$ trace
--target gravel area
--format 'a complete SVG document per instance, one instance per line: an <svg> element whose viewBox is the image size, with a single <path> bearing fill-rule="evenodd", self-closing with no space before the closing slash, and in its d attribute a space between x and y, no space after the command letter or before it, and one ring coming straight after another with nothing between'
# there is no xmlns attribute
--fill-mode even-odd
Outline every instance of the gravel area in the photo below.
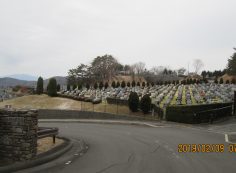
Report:
<svg viewBox="0 0 236 173"><path fill-rule="evenodd" d="M65 141L63 140L58 138L57 137L54 145L53 140L53 138L51 137L45 137L47 138L38 139L37 143L38 145L37 150L37 154L42 154L40 153L46 152L55 147L63 143Z"/></svg>

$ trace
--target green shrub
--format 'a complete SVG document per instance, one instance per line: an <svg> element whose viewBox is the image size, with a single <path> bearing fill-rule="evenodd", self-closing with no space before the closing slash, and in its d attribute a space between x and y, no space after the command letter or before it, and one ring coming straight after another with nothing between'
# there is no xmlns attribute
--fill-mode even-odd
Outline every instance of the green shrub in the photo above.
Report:
<svg viewBox="0 0 236 173"><path fill-rule="evenodd" d="M223 78L220 78L220 82L218 83L223 84L224 83L223 80Z"/></svg>
<svg viewBox="0 0 236 173"><path fill-rule="evenodd" d="M103 87L103 82L100 82L99 85L99 86L100 91Z"/></svg>
<svg viewBox="0 0 236 173"><path fill-rule="evenodd" d="M105 89L107 89L109 85L107 81L105 84Z"/></svg>
<svg viewBox="0 0 236 173"><path fill-rule="evenodd" d="M136 92L131 92L129 96L128 102L129 108L132 112L137 112L138 111L139 103L139 98Z"/></svg>
<svg viewBox="0 0 236 173"><path fill-rule="evenodd" d="M125 81L122 81L121 86L123 88L125 88L126 84Z"/></svg>
<svg viewBox="0 0 236 173"><path fill-rule="evenodd" d="M140 107L144 114L145 114L149 113L151 106L151 97L150 99L149 95L144 95L141 100L140 103Z"/></svg>
<svg viewBox="0 0 236 173"><path fill-rule="evenodd" d="M94 84L94 89L96 90L98 87L98 85L96 81Z"/></svg>
<svg viewBox="0 0 236 173"><path fill-rule="evenodd" d="M136 82L134 81L132 81L132 85L131 83L132 87L134 87L136 86Z"/></svg>
<svg viewBox="0 0 236 173"><path fill-rule="evenodd" d="M57 82L55 78L50 78L49 81L47 88L48 89L47 93L48 91L48 95L52 97L57 96Z"/></svg>
<svg viewBox="0 0 236 173"><path fill-rule="evenodd" d="M236 80L234 79L232 79L231 83L234 84L236 83Z"/></svg>
<svg viewBox="0 0 236 173"><path fill-rule="evenodd" d="M116 86L116 84L114 80L112 83L112 88L115 88Z"/></svg>
<svg viewBox="0 0 236 173"><path fill-rule="evenodd" d="M117 88L120 87L120 83L121 82L117 81L116 86Z"/></svg>

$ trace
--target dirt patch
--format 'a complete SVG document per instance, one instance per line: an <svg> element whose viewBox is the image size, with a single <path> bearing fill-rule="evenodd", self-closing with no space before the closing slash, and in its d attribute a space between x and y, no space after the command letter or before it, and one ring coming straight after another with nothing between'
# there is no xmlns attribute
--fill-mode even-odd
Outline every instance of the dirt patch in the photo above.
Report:
<svg viewBox="0 0 236 173"><path fill-rule="evenodd" d="M64 140L57 138L56 137L55 144L53 142L53 138L51 137L45 137L47 138L38 139L37 144L37 154L42 154L40 153L46 152L59 145L63 143L64 141Z"/></svg>
<svg viewBox="0 0 236 173"><path fill-rule="evenodd" d="M71 106L72 105L67 102L66 102L64 103L63 103L57 106L57 109L70 109Z"/></svg>

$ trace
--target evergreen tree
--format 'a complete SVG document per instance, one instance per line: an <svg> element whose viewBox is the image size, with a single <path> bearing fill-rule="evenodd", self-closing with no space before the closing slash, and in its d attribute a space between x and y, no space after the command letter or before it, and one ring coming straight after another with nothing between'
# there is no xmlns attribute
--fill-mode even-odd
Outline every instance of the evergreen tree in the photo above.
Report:
<svg viewBox="0 0 236 173"><path fill-rule="evenodd" d="M144 95L141 100L140 103L140 107L144 114L150 113L149 112L151 108L151 97L150 99L149 95Z"/></svg>
<svg viewBox="0 0 236 173"><path fill-rule="evenodd" d="M139 98L136 92L131 92L129 96L128 102L129 106L129 109L133 112L137 112L138 111L139 103Z"/></svg>
<svg viewBox="0 0 236 173"><path fill-rule="evenodd" d="M105 84L105 88L106 90L109 86L108 82L106 82Z"/></svg>
<svg viewBox="0 0 236 173"><path fill-rule="evenodd" d="M98 87L98 85L96 81L94 84L94 89L96 90Z"/></svg>
<svg viewBox="0 0 236 173"><path fill-rule="evenodd" d="M232 58L228 59L227 72L228 74L232 75L236 75L236 52L230 57ZM233 49L236 50L236 48Z"/></svg>
<svg viewBox="0 0 236 173"><path fill-rule="evenodd" d="M115 88L116 86L116 84L114 80L112 83L112 88Z"/></svg>
<svg viewBox="0 0 236 173"><path fill-rule="evenodd" d="M86 85L87 91L90 87L89 83L88 82Z"/></svg>
<svg viewBox="0 0 236 173"><path fill-rule="evenodd" d="M193 79L191 78L190 77L189 84L192 84L193 83Z"/></svg>
<svg viewBox="0 0 236 173"><path fill-rule="evenodd" d="M145 82L142 82L142 87L145 87L146 83L145 85Z"/></svg>
<svg viewBox="0 0 236 173"><path fill-rule="evenodd" d="M133 80L131 85L133 86L131 87L135 87L136 86L136 82Z"/></svg>
<svg viewBox="0 0 236 173"><path fill-rule="evenodd" d="M130 82L127 82L127 87L130 87Z"/></svg>
<svg viewBox="0 0 236 173"><path fill-rule="evenodd" d="M140 86L140 82L137 82L137 86Z"/></svg>
<svg viewBox="0 0 236 173"><path fill-rule="evenodd" d="M236 84L236 80L233 78L231 82L232 84Z"/></svg>
<svg viewBox="0 0 236 173"><path fill-rule="evenodd" d="M36 93L38 94L42 94L43 92L43 78L41 77L39 77L37 83Z"/></svg>
<svg viewBox="0 0 236 173"><path fill-rule="evenodd" d="M101 90L103 88L103 84L102 80L99 84L99 89Z"/></svg>
<svg viewBox="0 0 236 173"><path fill-rule="evenodd" d="M81 83L77 83L79 84L77 85L79 90L83 89L82 88L82 84Z"/></svg>
<svg viewBox="0 0 236 173"><path fill-rule="evenodd" d="M77 87L78 86L74 84L73 86L73 90L75 90Z"/></svg>
<svg viewBox="0 0 236 173"><path fill-rule="evenodd" d="M125 81L122 81L121 86L123 88L125 88L126 84Z"/></svg>
<svg viewBox="0 0 236 173"><path fill-rule="evenodd" d="M120 83L121 82L117 81L116 86L116 88L120 87Z"/></svg>
<svg viewBox="0 0 236 173"><path fill-rule="evenodd" d="M223 84L224 83L223 78L220 78L220 82L218 83Z"/></svg>
<svg viewBox="0 0 236 173"><path fill-rule="evenodd" d="M49 81L47 88L48 90L48 95L52 97L57 96L57 82L55 78L50 78Z"/></svg>
<svg viewBox="0 0 236 173"><path fill-rule="evenodd" d="M229 80L226 80L226 84L229 84L230 83Z"/></svg>

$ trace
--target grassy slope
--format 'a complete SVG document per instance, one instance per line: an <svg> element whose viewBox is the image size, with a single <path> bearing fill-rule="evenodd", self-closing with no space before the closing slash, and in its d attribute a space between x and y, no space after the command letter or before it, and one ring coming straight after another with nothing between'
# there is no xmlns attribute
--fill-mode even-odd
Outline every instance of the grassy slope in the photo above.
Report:
<svg viewBox="0 0 236 173"><path fill-rule="evenodd" d="M13 108L26 109L64 109L81 110L81 106L82 106L82 110L91 111L101 112L105 112L123 114L128 114L144 116L141 112L134 113L130 113L128 106L123 106L119 105L117 108L117 105L102 103L93 105L92 103L88 102L82 102L64 98L56 97L50 97L46 95L28 95L30 96L17 97L19 98L9 100L2 102L0 102L0 108L5 106L6 105L12 105Z"/></svg>

